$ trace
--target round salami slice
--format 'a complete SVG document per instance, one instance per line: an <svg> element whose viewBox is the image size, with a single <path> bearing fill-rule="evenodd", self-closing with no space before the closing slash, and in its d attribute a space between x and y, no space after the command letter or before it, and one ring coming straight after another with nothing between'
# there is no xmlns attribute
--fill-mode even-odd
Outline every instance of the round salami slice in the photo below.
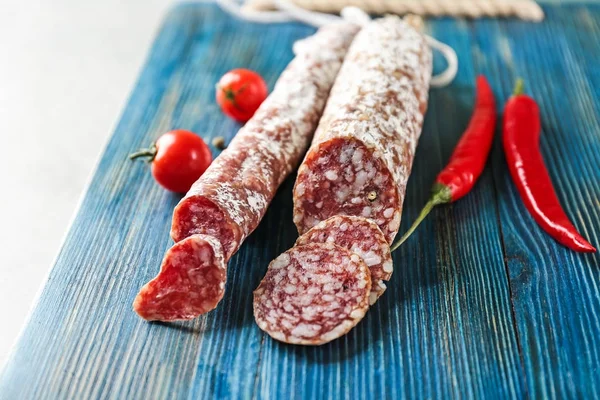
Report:
<svg viewBox="0 0 600 400"><path fill-rule="evenodd" d="M389 280L393 271L393 263L389 245L383 233L374 221L362 217L337 215L321 222L297 239L295 246L299 246L311 243L332 243L347 248L361 257L369 269L371 276L372 285L368 304L373 305L386 289L385 281Z"/></svg>
<svg viewBox="0 0 600 400"><path fill-rule="evenodd" d="M368 268L359 256L345 248L331 243L314 243L305 245L296 246L277 257L269 266L266 275L254 293L254 315L258 326L276 340L292 344L319 345L329 342L345 334L363 318L369 306L368 299L371 288L371 281Z"/></svg>
<svg viewBox="0 0 600 400"><path fill-rule="evenodd" d="M166 321L193 319L215 308L223 296L226 282L226 265L220 241L208 235L195 234L177 243L167 251L162 263L160 273L140 290L133 304L134 309L143 319Z"/></svg>
<svg viewBox="0 0 600 400"><path fill-rule="evenodd" d="M335 215L352 215L370 218L378 224L390 244L399 230L406 185L410 172L426 109L432 62L431 50L423 35L398 18L392 16L375 20L367 24L355 37L337 77L311 146L299 170L294 190L294 221L301 235L321 221Z"/></svg>

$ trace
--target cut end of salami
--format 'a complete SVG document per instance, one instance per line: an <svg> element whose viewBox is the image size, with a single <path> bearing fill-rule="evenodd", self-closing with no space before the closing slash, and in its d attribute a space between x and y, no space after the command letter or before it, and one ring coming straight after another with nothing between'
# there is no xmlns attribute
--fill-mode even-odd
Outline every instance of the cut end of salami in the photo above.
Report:
<svg viewBox="0 0 600 400"><path fill-rule="evenodd" d="M311 243L331 243L346 248L360 256L367 266L371 275L372 286L368 304L373 305L386 289L385 281L390 280L393 270L393 263L389 245L382 231L374 221L363 217L337 215L319 223L299 238L295 245L299 246Z"/></svg>
<svg viewBox="0 0 600 400"><path fill-rule="evenodd" d="M177 206L174 212L171 233L171 237L176 243L194 234L204 234L209 235L219 240L226 254L227 260L234 253L237 248L237 242L235 238L235 230L238 228L214 202L200 195L185 197Z"/></svg>
<svg viewBox="0 0 600 400"><path fill-rule="evenodd" d="M137 314L147 320L169 321L193 319L215 308L223 296L226 282L226 266L221 246L218 240L210 236L204 235L193 235L175 244L166 252L159 275L142 288L133 303L133 307Z"/></svg>
<svg viewBox="0 0 600 400"><path fill-rule="evenodd" d="M397 17L385 17L367 23L354 39L334 84L311 146L299 170L294 192L294 220L301 235L319 222L335 215L354 215L372 219L377 223L390 245L399 229L405 191L426 109L431 68L431 50L424 37Z"/></svg>
<svg viewBox="0 0 600 400"><path fill-rule="evenodd" d="M397 185L379 153L369 148L360 140L352 137L332 139L321 143L309 153L299 170L294 190L294 221L300 233L304 233L321 221L336 215L349 215L360 216L374 220L378 225L389 243L392 242L400 226L401 206Z"/></svg>
<svg viewBox="0 0 600 400"><path fill-rule="evenodd" d="M347 249L331 243L314 243L305 245L296 246L277 257L269 266L266 275L254 293L254 315L258 326L276 340L292 344L319 345L329 342L345 334L363 318L369 306L369 296L371 289L371 280L368 268L361 258Z"/></svg>

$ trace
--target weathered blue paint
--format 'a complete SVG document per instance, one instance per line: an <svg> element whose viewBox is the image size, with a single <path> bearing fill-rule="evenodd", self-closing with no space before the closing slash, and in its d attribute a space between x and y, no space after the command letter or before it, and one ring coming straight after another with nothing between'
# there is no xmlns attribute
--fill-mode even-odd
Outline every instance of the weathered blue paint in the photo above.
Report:
<svg viewBox="0 0 600 400"><path fill-rule="evenodd" d="M230 263L226 296L217 310L192 322L173 324L145 323L132 312L131 303L139 288L156 273L164 251L171 245L168 235L172 210L179 198L155 186L146 165L127 161L127 153L149 143L171 128L190 128L209 140L216 136L233 137L239 126L221 114L214 102L214 83L228 69L245 66L261 72L271 86L292 55L291 42L314 31L300 24L262 25L236 21L211 4L177 6L166 18L136 87L108 147L38 303L0 379L0 399L247 398L599 398L600 389L600 256L576 254L557 245L535 225L523 206L508 174L498 133L489 165L472 193L456 204L435 210L411 239L395 255L395 272L386 294L350 334L328 345L314 348L283 345L265 336L252 322L251 295L271 259L292 245L296 235L291 219L293 176L282 187L262 223ZM425 202L431 182L447 160L471 113L474 75L485 72L493 86L500 110L518 76L525 78L528 92L539 100L544 124L542 149L560 198L576 226L597 246L600 241L600 6L573 5L546 7L547 20L539 25L516 21L435 19L426 25L430 33L456 48L461 62L457 79L450 87L432 90L429 109L406 199L403 230Z"/></svg>

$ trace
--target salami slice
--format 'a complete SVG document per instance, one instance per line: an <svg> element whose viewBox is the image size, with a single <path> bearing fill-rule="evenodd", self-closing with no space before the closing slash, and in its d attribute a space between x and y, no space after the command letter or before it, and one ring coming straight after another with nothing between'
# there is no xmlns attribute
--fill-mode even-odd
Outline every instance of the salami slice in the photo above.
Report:
<svg viewBox="0 0 600 400"><path fill-rule="evenodd" d="M294 221L301 234L327 218L338 214L361 216L375 220L391 244L399 228L405 191L426 108L432 65L431 51L423 36L397 17L385 17L371 22L358 33L350 48L333 88L310 149L299 169L294 191Z"/></svg>
<svg viewBox="0 0 600 400"><path fill-rule="evenodd" d="M226 276L226 267L222 247L219 241L210 236L197 234L189 237L177 243L166 252L159 275L144 286L136 297L133 306L135 311L144 319L166 321L190 319L214 309L223 296L224 292Z"/></svg>
<svg viewBox="0 0 600 400"><path fill-rule="evenodd" d="M283 72L272 92L228 146L194 185L174 210L171 235L176 244L166 253L160 275L144 287L136 299L134 309L144 318L165 321L194 318L213 309L222 298L226 276L226 264L245 239L258 225L281 183L297 165L309 145L329 93L351 41L359 28L355 25L343 22L329 25L320 29L316 34L300 42L296 48L296 56ZM198 258L207 252L212 247L212 259L198 267Z"/></svg>
<svg viewBox="0 0 600 400"><path fill-rule="evenodd" d="M313 243L294 247L283 253L270 264L264 278L254 293L254 315L258 326L276 340L292 344L319 345L329 342L345 334L363 318L369 306L368 299L371 287L370 275L367 266L358 255L340 246L330 243Z"/></svg>
<svg viewBox="0 0 600 400"><path fill-rule="evenodd" d="M305 39L296 47L297 55L282 74L270 96L265 100L254 116L239 132L226 150L217 158L176 207L173 216L171 236L177 242L192 234L199 233L212 235L221 241L227 260L235 253L245 239L258 225L281 183L298 164L309 145L325 105L326 100L350 43L358 30L357 26L347 23L336 23L322 28L313 36Z"/></svg>
<svg viewBox="0 0 600 400"><path fill-rule="evenodd" d="M368 304L373 305L386 289L385 281L389 280L393 271L393 263L389 245L384 235L376 223L369 219L362 217L337 215L321 222L299 237L295 245L299 246L311 243L332 243L348 249L360 256L369 269L372 285Z"/></svg>

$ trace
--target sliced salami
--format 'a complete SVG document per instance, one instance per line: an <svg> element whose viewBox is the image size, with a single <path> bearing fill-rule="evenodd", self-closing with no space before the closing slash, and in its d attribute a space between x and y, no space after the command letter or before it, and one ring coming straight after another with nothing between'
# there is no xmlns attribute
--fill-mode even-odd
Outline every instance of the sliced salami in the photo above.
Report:
<svg viewBox="0 0 600 400"><path fill-rule="evenodd" d="M310 149L299 169L294 191L294 221L301 234L327 218L336 215L354 215L374 219L391 244L399 228L405 191L426 108L432 64L431 51L423 36L397 17L385 17L371 22L359 32L351 46L333 88Z"/></svg>
<svg viewBox="0 0 600 400"><path fill-rule="evenodd" d="M225 287L226 271L225 260L220 242L211 236L197 234L189 237L177 243L166 252L159 275L144 286L136 297L133 306L135 311L144 319L165 321L182 320L190 319L214 309L223 296Z"/></svg>
<svg viewBox="0 0 600 400"><path fill-rule="evenodd" d="M369 269L372 283L371 291L368 304L373 305L386 289L385 281L389 280L393 271L393 263L389 245L384 235L376 223L369 219L362 217L337 215L321 222L299 237L295 245L299 246L311 243L332 243L350 250L360 256Z"/></svg>
<svg viewBox="0 0 600 400"><path fill-rule="evenodd" d="M245 239L258 225L281 183L298 164L309 145L325 105L326 100L350 43L358 30L357 26L346 23L336 23L322 28L313 36L303 40L296 48L297 55L282 74L270 96L262 104L253 117L239 132L226 150L217 158L176 207L173 216L171 236L177 242L192 234L200 233L213 235L221 241L227 260L235 253Z"/></svg>
<svg viewBox="0 0 600 400"><path fill-rule="evenodd" d="M330 243L314 243L293 247L272 261L264 278L254 293L254 315L258 326L276 340L292 344L319 345L329 342L345 334L363 318L369 306L368 299L371 287L370 274L366 265L358 255L343 247Z"/></svg>

